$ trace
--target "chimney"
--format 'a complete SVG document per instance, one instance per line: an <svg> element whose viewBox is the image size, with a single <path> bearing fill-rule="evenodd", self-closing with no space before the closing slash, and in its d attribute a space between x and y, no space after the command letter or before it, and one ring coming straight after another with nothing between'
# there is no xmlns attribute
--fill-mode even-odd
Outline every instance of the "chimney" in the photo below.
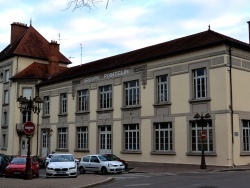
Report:
<svg viewBox="0 0 250 188"><path fill-rule="evenodd" d="M52 75L59 71L59 44L55 41L52 40L50 44L49 42L49 60L48 71L49 75Z"/></svg>
<svg viewBox="0 0 250 188"><path fill-rule="evenodd" d="M250 43L250 21L246 22L248 23L248 27L249 37L249 45Z"/></svg>
<svg viewBox="0 0 250 188"><path fill-rule="evenodd" d="M17 40L18 40L19 37L22 36L23 33L28 29L27 24L25 24L17 22L13 22L11 25L11 33L10 44L11 44Z"/></svg>

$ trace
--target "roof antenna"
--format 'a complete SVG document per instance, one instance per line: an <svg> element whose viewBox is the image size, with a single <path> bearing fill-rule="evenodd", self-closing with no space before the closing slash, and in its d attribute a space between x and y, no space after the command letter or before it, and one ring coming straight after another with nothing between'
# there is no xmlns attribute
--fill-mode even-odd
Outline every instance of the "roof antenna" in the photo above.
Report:
<svg viewBox="0 0 250 188"><path fill-rule="evenodd" d="M30 26L32 26L32 18L30 18Z"/></svg>
<svg viewBox="0 0 250 188"><path fill-rule="evenodd" d="M209 23L208 30L210 30L210 25Z"/></svg>
<svg viewBox="0 0 250 188"><path fill-rule="evenodd" d="M81 55L80 53L81 57L81 66L82 64L82 44L80 44L81 48Z"/></svg>

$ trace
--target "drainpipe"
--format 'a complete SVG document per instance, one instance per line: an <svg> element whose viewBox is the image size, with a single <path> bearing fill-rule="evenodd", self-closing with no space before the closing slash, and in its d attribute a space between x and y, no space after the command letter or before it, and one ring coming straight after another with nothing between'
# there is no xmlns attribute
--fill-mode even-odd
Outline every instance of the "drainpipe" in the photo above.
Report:
<svg viewBox="0 0 250 188"><path fill-rule="evenodd" d="M233 115L234 111L233 113L233 99L232 84L232 59L231 46L229 46L229 67L230 83L230 104L229 108L230 106L231 122L231 128L232 144L232 166L235 167L236 165L234 163L234 130Z"/></svg>
<svg viewBox="0 0 250 188"><path fill-rule="evenodd" d="M249 45L250 43L250 21L246 22L248 23L248 27L249 37Z"/></svg>

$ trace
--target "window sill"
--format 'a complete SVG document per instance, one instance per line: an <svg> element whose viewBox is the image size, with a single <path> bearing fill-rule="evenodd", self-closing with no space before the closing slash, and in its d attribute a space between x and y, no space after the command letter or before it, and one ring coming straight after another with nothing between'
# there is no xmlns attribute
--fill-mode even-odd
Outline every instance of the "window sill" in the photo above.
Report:
<svg viewBox="0 0 250 188"><path fill-rule="evenodd" d="M114 111L114 108L107 108L105 109L99 109L95 111L97 112L103 112Z"/></svg>
<svg viewBox="0 0 250 188"><path fill-rule="evenodd" d="M4 147L0 149L6 151L8 149Z"/></svg>
<svg viewBox="0 0 250 188"><path fill-rule="evenodd" d="M89 111L79 111L74 113L77 115L78 114L89 114L91 112Z"/></svg>
<svg viewBox="0 0 250 188"><path fill-rule="evenodd" d="M172 151L165 151L167 152L161 151L151 151L151 153L150 151L151 155L176 155L176 152Z"/></svg>
<svg viewBox="0 0 250 188"><path fill-rule="evenodd" d="M209 97L205 97L207 98L192 99L189 100L189 103L193 103L206 102L211 101L211 98Z"/></svg>
<svg viewBox="0 0 250 188"><path fill-rule="evenodd" d="M87 149L75 149L74 152L85 152L87 153L91 150Z"/></svg>
<svg viewBox="0 0 250 188"><path fill-rule="evenodd" d="M67 116L69 114L66 113L64 114L58 114L58 116L63 117Z"/></svg>
<svg viewBox="0 0 250 188"><path fill-rule="evenodd" d="M141 107L141 105L137 105L133 106L127 106L121 107L121 110L134 109L142 108Z"/></svg>
<svg viewBox="0 0 250 188"><path fill-rule="evenodd" d="M154 107L161 106L165 106L172 105L172 103L170 102L166 102L164 103L157 103L153 104Z"/></svg>
<svg viewBox="0 0 250 188"><path fill-rule="evenodd" d="M43 115L42 118L50 118L50 115Z"/></svg>
<svg viewBox="0 0 250 188"><path fill-rule="evenodd" d="M9 126L6 124L1 125L2 128L7 128Z"/></svg>
<svg viewBox="0 0 250 188"><path fill-rule="evenodd" d="M55 151L66 152L70 151L67 149L55 149Z"/></svg>
<svg viewBox="0 0 250 188"><path fill-rule="evenodd" d="M201 152L187 152L186 155L189 156L201 156L202 155ZM207 156L217 156L217 153L215 152L205 152L204 155Z"/></svg>
<svg viewBox="0 0 250 188"><path fill-rule="evenodd" d="M142 152L140 151L134 151L124 150L119 153L124 154L142 154Z"/></svg>
<svg viewBox="0 0 250 188"><path fill-rule="evenodd" d="M2 106L8 106L10 104L8 103L3 103Z"/></svg>
<svg viewBox="0 0 250 188"><path fill-rule="evenodd" d="M241 151L240 156L250 156L250 152L242 152Z"/></svg>

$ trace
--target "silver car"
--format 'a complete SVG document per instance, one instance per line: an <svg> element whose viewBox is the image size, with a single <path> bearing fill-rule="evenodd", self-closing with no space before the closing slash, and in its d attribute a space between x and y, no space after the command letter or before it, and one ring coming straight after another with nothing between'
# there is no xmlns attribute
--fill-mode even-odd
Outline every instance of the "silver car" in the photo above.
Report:
<svg viewBox="0 0 250 188"><path fill-rule="evenodd" d="M77 163L73 155L71 154L53 154L51 157L50 161L47 166L46 169L46 178L51 177L77 177Z"/></svg>
<svg viewBox="0 0 250 188"><path fill-rule="evenodd" d="M79 170L81 174L85 173L87 171L97 172L101 172L102 174L113 173L122 173L125 169L125 167L123 163L118 161L108 161L103 155L99 155L95 154L96 155L89 155L83 156L79 163Z"/></svg>

